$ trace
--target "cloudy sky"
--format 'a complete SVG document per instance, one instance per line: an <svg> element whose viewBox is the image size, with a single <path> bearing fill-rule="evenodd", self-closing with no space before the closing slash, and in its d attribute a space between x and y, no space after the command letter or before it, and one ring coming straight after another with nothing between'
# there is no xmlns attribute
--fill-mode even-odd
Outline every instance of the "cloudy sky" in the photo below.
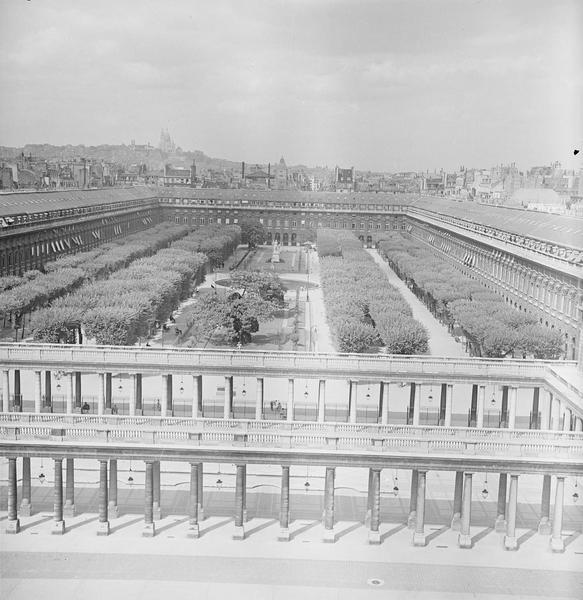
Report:
<svg viewBox="0 0 583 600"><path fill-rule="evenodd" d="M567 166L578 166L571 152L582 145L583 2L578 0L291 0L0 0L0 145L20 146L26 143L85 144L144 142L158 143L161 127L167 127L179 146L220 157L251 162L275 161L283 154L289 164L336 165L379 170L454 168L459 165L484 166L515 161L520 167L560 160Z"/></svg>

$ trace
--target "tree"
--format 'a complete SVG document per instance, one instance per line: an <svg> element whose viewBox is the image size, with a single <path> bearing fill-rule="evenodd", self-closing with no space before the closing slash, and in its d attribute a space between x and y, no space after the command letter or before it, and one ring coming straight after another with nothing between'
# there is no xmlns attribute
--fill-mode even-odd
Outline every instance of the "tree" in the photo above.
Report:
<svg viewBox="0 0 583 600"><path fill-rule="evenodd" d="M266 238L265 229L258 219L245 219L239 223L241 230L241 242L248 244L248 248L251 249L264 242L265 238Z"/></svg>
<svg viewBox="0 0 583 600"><path fill-rule="evenodd" d="M284 294L286 289L277 274L273 273L257 271L234 271L231 276L231 283L232 287L242 290L242 295L249 294L256 295L267 302L275 304L279 307L283 306L284 300Z"/></svg>

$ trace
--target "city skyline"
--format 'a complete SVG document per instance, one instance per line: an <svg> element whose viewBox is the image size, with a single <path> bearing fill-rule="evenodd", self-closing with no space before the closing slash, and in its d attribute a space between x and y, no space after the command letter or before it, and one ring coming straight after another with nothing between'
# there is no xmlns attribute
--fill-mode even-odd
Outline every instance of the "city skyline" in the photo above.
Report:
<svg viewBox="0 0 583 600"><path fill-rule="evenodd" d="M25 2L12 4L3 28L0 58L5 84L0 95L0 145L19 146L32 143L100 145L136 141L156 145L160 125L169 128L178 146L230 160L266 163L283 154L289 164L355 166L359 171L452 170L462 165L480 167L515 162L522 168L560 161L565 169L578 169L582 162L572 152L582 144L580 38L581 6L575 2L490 2L485 5L458 1L430 2L264 2L199 4L175 2L170 6L145 1L137 14L129 3L102 3L96 8L61 0L39 4Z"/></svg>

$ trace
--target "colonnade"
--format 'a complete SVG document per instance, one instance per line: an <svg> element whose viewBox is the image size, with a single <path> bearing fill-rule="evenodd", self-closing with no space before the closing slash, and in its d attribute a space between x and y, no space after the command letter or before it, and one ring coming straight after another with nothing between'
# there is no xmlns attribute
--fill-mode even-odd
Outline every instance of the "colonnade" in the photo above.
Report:
<svg viewBox="0 0 583 600"><path fill-rule="evenodd" d="M374 384L379 387L376 402L378 424L389 424L389 406L396 386L409 386L409 400L406 419L408 424L419 425L421 420L421 400L428 394L432 399L434 391L438 402L438 416L434 425L451 426L454 401L454 384L415 382L403 383L383 381ZM492 425L484 420L493 405L499 408L499 420L497 426L516 429L518 387L511 385L501 386L501 392L496 389L490 401L486 401L486 385L473 384L469 413L467 417L467 426L479 428ZM533 391L529 425L531 429L573 430L583 431L583 415L575 413L564 400L545 390L535 387ZM85 397L82 393L82 376L80 372L59 372L57 385L64 398L64 412L68 414L81 412ZM22 407L21 370L2 370L2 409L5 413ZM50 371L35 370L34 375L34 412L39 413L52 410L52 384L53 376ZM112 391L112 372L98 372L96 412L99 416L117 411ZM173 415L175 399L173 395L173 373L166 373L162 376L162 394L154 410L155 414L164 417ZM143 374L131 373L128 413L131 417L144 412L143 386ZM349 423L356 423L358 419L358 388L363 385L369 386L367 400L370 396L370 383L347 378L345 395ZM203 417L203 375L196 374L192 376L192 393L189 412L193 419ZM234 418L234 376L224 376L223 417L228 420ZM289 421L296 420L297 382L294 378L288 378L284 417ZM317 379L316 421L323 422L327 420L326 391L330 380ZM265 378L257 376L254 416L258 421L266 417Z"/></svg>
<svg viewBox="0 0 583 600"><path fill-rule="evenodd" d="M495 531L504 534L504 549L517 550L519 545L516 526L519 473L504 473L499 476L496 520L493 524ZM562 536L564 489L565 476L557 475L552 520L550 511L551 489L551 474L544 474L543 481L538 532L542 535L550 535L550 547L553 552L562 552L565 547ZM468 549L473 547L471 528L473 471L456 471L453 495L453 507L450 524L451 529L458 532L458 547ZM110 535L110 518L118 518L117 459L99 459L98 525L96 533L101 536ZM51 533L64 534L66 530L65 519L74 515L74 459L66 458L66 489L63 496L63 458L54 458L54 512ZM427 546L425 511L427 491L427 469L416 469L412 471L409 510L407 525L412 532L412 545ZM155 522L161 518L160 494L160 461L145 461L144 508L143 536L152 537L156 532ZM191 462L188 507L189 519L187 537L196 538L200 536L199 521L204 520L203 467L202 462ZM369 527L368 540L370 544L381 544L381 468L369 468L367 511L365 521ZM234 517L233 539L240 540L245 539L247 516L247 463L236 463L233 511ZM337 539L335 513L335 467L325 466L323 529L323 542L332 543ZM279 525L278 541L291 540L290 466L281 465ZM9 457L8 462L8 517L6 525L6 533L18 533L20 529L17 492L17 458ZM30 516L32 507L30 467L30 458L23 457L20 514Z"/></svg>

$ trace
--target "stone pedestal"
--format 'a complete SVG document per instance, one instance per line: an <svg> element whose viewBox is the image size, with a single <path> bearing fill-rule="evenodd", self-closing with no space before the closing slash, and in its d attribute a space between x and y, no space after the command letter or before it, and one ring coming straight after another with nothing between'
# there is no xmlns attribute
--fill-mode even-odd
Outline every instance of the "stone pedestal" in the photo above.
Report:
<svg viewBox="0 0 583 600"><path fill-rule="evenodd" d="M200 532L198 523L194 524L190 524L187 533L187 537L189 538L196 539L200 537Z"/></svg>
<svg viewBox="0 0 583 600"><path fill-rule="evenodd" d="M28 501L23 499L20 506L20 512L21 516L26 517L27 517L31 516L32 512L32 506Z"/></svg>
<svg viewBox="0 0 583 600"><path fill-rule="evenodd" d="M97 535L100 536L108 536L110 532L110 526L109 521L104 521L106 522L99 522L98 524L97 531Z"/></svg>
<svg viewBox="0 0 583 600"><path fill-rule="evenodd" d="M368 543L372 545L377 545L381 544L381 539L380 532L378 531L369 531L368 538Z"/></svg>
<svg viewBox="0 0 583 600"><path fill-rule="evenodd" d="M458 546L461 548L468 549L472 548L472 540L471 535L467 534L462 534L460 533L458 537Z"/></svg>
<svg viewBox="0 0 583 600"><path fill-rule="evenodd" d="M426 536L424 533L415 532L413 536L413 545L415 546L419 546L423 547L427 545Z"/></svg>
<svg viewBox="0 0 583 600"><path fill-rule="evenodd" d="M154 537L155 535L155 524L153 523L145 523L142 532L142 536L145 537Z"/></svg>
<svg viewBox="0 0 583 600"><path fill-rule="evenodd" d="M115 503L110 501L108 504L108 514L110 518L118 518L119 516L119 512L118 505ZM161 517L156 517L159 518Z"/></svg>
<svg viewBox="0 0 583 600"><path fill-rule="evenodd" d="M336 540L336 532L332 529L326 529L324 530L323 541L326 543L334 543Z"/></svg>
<svg viewBox="0 0 583 600"><path fill-rule="evenodd" d="M416 523L416 511L411 511L408 516L407 525L409 529L415 529Z"/></svg>
<svg viewBox="0 0 583 600"><path fill-rule="evenodd" d="M513 551L518 550L518 541L516 537L514 536L510 536L506 535L504 538L504 546L505 550L508 550Z"/></svg>
<svg viewBox="0 0 583 600"><path fill-rule="evenodd" d="M20 532L20 523L19 519L15 519L7 521L5 532L8 534L16 534Z"/></svg>
<svg viewBox="0 0 583 600"><path fill-rule="evenodd" d="M289 528L281 528L278 535L278 541L290 541L290 533Z"/></svg>
<svg viewBox="0 0 583 600"><path fill-rule="evenodd" d="M65 532L65 522L66 521L63 520L59 521L53 521L53 525L51 530L51 534L58 535L63 535Z"/></svg>
<svg viewBox="0 0 583 600"><path fill-rule="evenodd" d="M235 526L232 538L234 540L244 540L245 538L245 530L243 525L239 526Z"/></svg>
<svg viewBox="0 0 583 600"><path fill-rule="evenodd" d="M543 517L540 521L538 527L538 533L541 535L550 535L552 530L552 528L550 520L548 517Z"/></svg>
<svg viewBox="0 0 583 600"><path fill-rule="evenodd" d="M505 518L500 515L496 517L495 524L495 532L500 533L504 533L505 535L507 528L507 522Z"/></svg>

